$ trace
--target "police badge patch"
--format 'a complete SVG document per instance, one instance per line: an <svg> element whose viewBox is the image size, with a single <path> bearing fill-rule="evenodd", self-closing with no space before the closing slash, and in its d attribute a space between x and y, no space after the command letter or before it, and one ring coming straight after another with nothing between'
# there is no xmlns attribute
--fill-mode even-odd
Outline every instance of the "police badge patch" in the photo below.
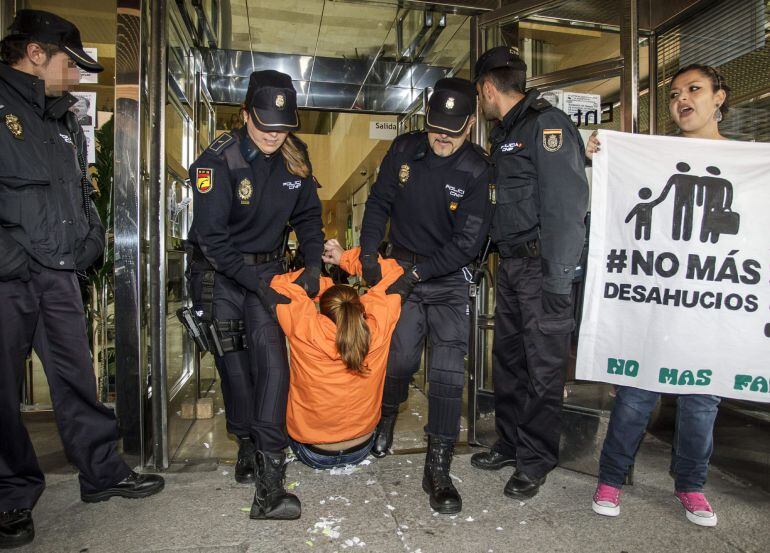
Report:
<svg viewBox="0 0 770 553"><path fill-rule="evenodd" d="M7 114L5 117L5 122L7 127L15 139L24 140L23 132L23 128L18 116L11 114Z"/></svg>
<svg viewBox="0 0 770 553"><path fill-rule="evenodd" d="M453 212L456 211L456 210L458 206L458 202L451 201L449 205L449 210Z"/></svg>
<svg viewBox="0 0 770 553"><path fill-rule="evenodd" d="M448 111L453 109L455 104L455 100L454 97L448 97L445 103L445 107Z"/></svg>
<svg viewBox="0 0 770 553"><path fill-rule="evenodd" d="M409 178L410 174L410 168L408 164L404 164L400 167L398 175L399 181L401 186L405 185Z"/></svg>
<svg viewBox="0 0 770 553"><path fill-rule="evenodd" d="M282 109L285 105L285 96L282 94L277 94L275 100L275 105L278 109Z"/></svg>
<svg viewBox="0 0 770 553"><path fill-rule="evenodd" d="M543 129L543 146L546 151L555 152L559 150L563 143L563 129Z"/></svg>
<svg viewBox="0 0 770 553"><path fill-rule="evenodd" d="M249 205L253 190L252 184L248 178L243 178L239 184L238 194L242 205Z"/></svg>
<svg viewBox="0 0 770 553"><path fill-rule="evenodd" d="M207 168L198 168L196 172L196 187L199 192L204 194L209 192L213 187L213 169Z"/></svg>

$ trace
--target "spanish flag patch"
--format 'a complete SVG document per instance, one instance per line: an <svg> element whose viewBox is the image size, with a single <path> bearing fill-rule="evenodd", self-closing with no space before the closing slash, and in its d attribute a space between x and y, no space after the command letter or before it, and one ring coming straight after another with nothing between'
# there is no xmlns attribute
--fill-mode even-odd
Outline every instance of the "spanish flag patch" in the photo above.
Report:
<svg viewBox="0 0 770 553"><path fill-rule="evenodd" d="M198 168L196 176L196 186L197 190L201 193L208 193L213 187L213 169L207 168Z"/></svg>

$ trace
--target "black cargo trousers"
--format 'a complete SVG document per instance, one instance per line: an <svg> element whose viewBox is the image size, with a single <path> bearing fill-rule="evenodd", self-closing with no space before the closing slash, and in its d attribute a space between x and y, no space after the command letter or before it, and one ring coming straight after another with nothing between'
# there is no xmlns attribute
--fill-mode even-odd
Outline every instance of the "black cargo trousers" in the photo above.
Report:
<svg viewBox="0 0 770 553"><path fill-rule="evenodd" d="M562 427L563 369L567 363L574 320L571 306L561 313L545 314L542 305L542 261L540 257L507 257L500 260L496 285L496 304L494 316L493 371L497 441L492 449L517 459L517 469L532 478L542 477L555 467L558 462L559 443Z"/></svg>
<svg viewBox="0 0 770 553"><path fill-rule="evenodd" d="M402 307L400 317L392 337L387 367L382 406L382 416L396 415L399 405L407 399L410 380L419 367L425 336L429 338L430 350L428 380L429 384L428 395L429 405L428 420L425 431L428 435L455 441L459 433L463 390L465 379L465 357L468 350L469 330L469 284L470 274L466 269L418 283ZM406 271L412 264L399 262Z"/></svg>
<svg viewBox="0 0 770 553"><path fill-rule="evenodd" d="M95 378L87 335L86 322L80 289L74 272L44 268L34 263L28 283L18 279L0 282L0 439L0 512L33 507L44 490L44 478L20 412L20 393L26 358L33 348L41 360L48 382L54 414L67 458L78 468L81 492L90 493L109 488L129 475L130 469L117 452L118 429L114 412L97 400Z"/></svg>
<svg viewBox="0 0 770 553"><path fill-rule="evenodd" d="M239 351L226 352L222 357L213 353L221 382L228 432L242 438L251 437L257 449L270 452L278 452L288 446L285 420L289 380L289 367L285 335L255 294L220 273L214 273L212 316L218 321L243 321L247 348ZM202 302L203 276L211 267L194 260L190 266L189 281L194 310L205 311ZM253 272L254 283L260 278L269 283L274 275L285 272L281 260L248 266ZM241 334L240 330L223 334Z"/></svg>

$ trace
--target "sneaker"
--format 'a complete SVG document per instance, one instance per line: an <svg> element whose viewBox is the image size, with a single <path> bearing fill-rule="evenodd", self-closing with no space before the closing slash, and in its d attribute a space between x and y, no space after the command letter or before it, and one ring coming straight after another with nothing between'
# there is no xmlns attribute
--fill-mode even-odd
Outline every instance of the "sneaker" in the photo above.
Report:
<svg viewBox="0 0 770 553"><path fill-rule="evenodd" d="M593 497L592 508L595 513L605 516L614 517L620 515L620 499L621 489L603 483L599 483Z"/></svg>
<svg viewBox="0 0 770 553"><path fill-rule="evenodd" d="M686 510L686 516L689 521L700 526L712 527L717 525L717 517L704 494L700 492L675 492L675 494Z"/></svg>

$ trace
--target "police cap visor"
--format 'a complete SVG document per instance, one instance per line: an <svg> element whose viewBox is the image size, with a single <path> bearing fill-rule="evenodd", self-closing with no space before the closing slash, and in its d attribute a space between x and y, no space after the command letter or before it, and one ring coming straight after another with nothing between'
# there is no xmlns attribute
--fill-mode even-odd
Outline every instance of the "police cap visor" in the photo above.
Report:
<svg viewBox="0 0 770 553"><path fill-rule="evenodd" d="M9 30L11 35L16 35L27 39L57 46L71 58L77 66L89 72L99 73L105 68L84 51L79 31L76 26L64 18L49 12L37 10L24 9L18 11L14 20Z"/></svg>

